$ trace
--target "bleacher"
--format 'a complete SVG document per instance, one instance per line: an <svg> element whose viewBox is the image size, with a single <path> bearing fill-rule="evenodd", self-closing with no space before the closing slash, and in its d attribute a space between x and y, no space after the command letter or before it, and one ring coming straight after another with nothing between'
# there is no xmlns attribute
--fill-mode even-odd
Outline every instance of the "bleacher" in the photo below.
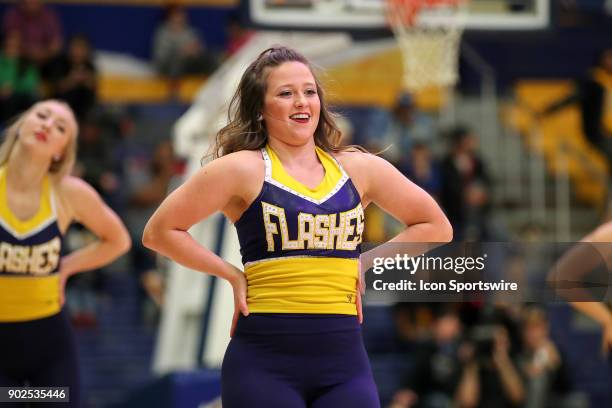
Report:
<svg viewBox="0 0 612 408"><path fill-rule="evenodd" d="M517 128L524 139L525 145L545 157L548 170L553 174L568 171L577 199L598 209L602 210L606 196L608 166L604 157L588 143L582 133L578 108L573 106L551 115L537 119L536 114L573 91L572 81L546 80L520 80L515 87L515 103L507 109L506 124Z"/></svg>

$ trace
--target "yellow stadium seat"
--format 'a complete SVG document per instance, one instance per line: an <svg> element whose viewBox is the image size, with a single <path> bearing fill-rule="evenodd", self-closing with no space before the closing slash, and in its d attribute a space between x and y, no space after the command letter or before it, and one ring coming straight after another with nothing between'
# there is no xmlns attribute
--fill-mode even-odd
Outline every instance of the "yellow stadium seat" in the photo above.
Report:
<svg viewBox="0 0 612 408"><path fill-rule="evenodd" d="M368 57L338 65L329 69L322 77L330 101L334 103L367 106L377 106L391 109L397 101L398 96L402 91L402 76L403 72L401 54L399 49L395 48ZM447 93L443 88L433 87L414 93L415 105L420 109L426 111L439 111L448 102Z"/></svg>
<svg viewBox="0 0 612 408"><path fill-rule="evenodd" d="M98 91L100 99L104 102L109 103L159 103L168 100L170 93L170 87L166 80L159 78L138 78L122 76L100 76L98 84Z"/></svg>
<svg viewBox="0 0 612 408"><path fill-rule="evenodd" d="M206 81L206 77L202 76L190 76L180 79L178 86L178 99L182 102L187 103L191 103L194 99L198 92Z"/></svg>
<svg viewBox="0 0 612 408"><path fill-rule="evenodd" d="M549 171L553 173L564 171L560 164L559 159L563 157L577 198L584 202L601 208L606 197L608 164L602 154L595 149L587 142L582 133L579 109L575 106L569 107L537 120L535 112L541 112L548 106L564 97L574 89L571 81L539 80L522 80L516 83L515 90L516 104L504 108L502 115L506 123L514 128L524 135L526 145L543 155L546 161Z"/></svg>

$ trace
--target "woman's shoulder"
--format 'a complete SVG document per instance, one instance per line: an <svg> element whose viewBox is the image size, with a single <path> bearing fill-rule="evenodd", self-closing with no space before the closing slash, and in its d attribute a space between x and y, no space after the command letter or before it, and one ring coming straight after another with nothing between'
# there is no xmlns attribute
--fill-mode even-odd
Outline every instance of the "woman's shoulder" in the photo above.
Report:
<svg viewBox="0 0 612 408"><path fill-rule="evenodd" d="M251 170L256 167L262 165L263 159L261 152L258 150L243 150L231 153L218 158L212 161L211 164L215 163L217 165L234 168L238 170L242 169Z"/></svg>
<svg viewBox="0 0 612 408"><path fill-rule="evenodd" d="M86 212L96 211L101 198L94 188L85 181L77 177L66 175L54 183L55 200L58 208L58 215L63 231L74 219L78 220L81 215Z"/></svg>
<svg viewBox="0 0 612 408"><path fill-rule="evenodd" d="M604 242L612 242L612 221L608 221L598 227L588 235L581 240L584 242L591 242L595 243Z"/></svg>
<svg viewBox="0 0 612 408"><path fill-rule="evenodd" d="M225 155L212 161L203 167L196 176L195 182L209 187L214 185L233 198L223 212L233 221L237 220L250 203L252 203L260 192L265 178L265 168L261 152L257 150L244 150Z"/></svg>
<svg viewBox="0 0 612 408"><path fill-rule="evenodd" d="M356 149L347 150L335 153L333 155L348 175L357 189L363 200L366 196L371 184L371 175L377 173L381 162L385 160L370 153Z"/></svg>
<svg viewBox="0 0 612 408"><path fill-rule="evenodd" d="M60 194L70 196L76 194L91 193L96 191L87 182L80 178L74 176L68 175L63 177L55 183L57 189Z"/></svg>
<svg viewBox="0 0 612 408"><path fill-rule="evenodd" d="M264 171L263 158L259 150L241 150L243 151L234 152L215 159L204 165L200 172L205 173L210 173L214 175L225 176L231 174L234 178L237 176L248 180L260 174L263 176Z"/></svg>
<svg viewBox="0 0 612 408"><path fill-rule="evenodd" d="M80 207L83 205L90 205L94 201L99 200L99 195L95 189L92 186L82 179L78 177L68 175L63 177L55 183L54 189L59 200L65 208L74 209Z"/></svg>
<svg viewBox="0 0 612 408"><path fill-rule="evenodd" d="M362 171L370 169L372 165L375 166L380 162L386 162L384 159L371 153L362 151L355 148L334 153L332 154L347 171Z"/></svg>
<svg viewBox="0 0 612 408"><path fill-rule="evenodd" d="M363 197L367 192L375 183L379 183L383 174L388 175L395 171L394 166L389 162L383 158L377 155L356 149L352 149L333 154L334 156L351 179Z"/></svg>
<svg viewBox="0 0 612 408"><path fill-rule="evenodd" d="M231 153L221 157L221 159L226 158L233 160L248 160L257 161L257 160L261 161L263 160L260 148L255 150L242 150Z"/></svg>

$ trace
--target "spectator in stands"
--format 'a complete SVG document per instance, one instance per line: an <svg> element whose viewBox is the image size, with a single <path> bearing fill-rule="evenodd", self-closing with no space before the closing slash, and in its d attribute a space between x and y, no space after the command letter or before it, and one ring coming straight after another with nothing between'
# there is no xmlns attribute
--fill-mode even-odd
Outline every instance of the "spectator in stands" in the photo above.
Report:
<svg viewBox="0 0 612 408"><path fill-rule="evenodd" d="M19 0L18 4L7 10L3 20L3 31L5 34L13 31L19 32L21 36L21 43L23 55L31 61L36 64L44 78L47 78L51 63L61 50L63 41L61 24L55 12L50 8L44 5L42 0Z"/></svg>
<svg viewBox="0 0 612 408"><path fill-rule="evenodd" d="M490 207L490 178L483 161L478 154L478 140L471 130L461 125L451 130L449 135L450 141L450 151L441 163L441 175L442 183L440 193L440 202L453 226L455 240L471 240L475 241L489 238L488 220Z"/></svg>
<svg viewBox="0 0 612 408"><path fill-rule="evenodd" d="M425 143L430 141L433 137L433 123L430 116L419 110L415 103L413 96L407 93L403 93L399 97L392 111L393 122L391 131L397 133L395 138L398 142L403 151L409 151L413 142L420 142Z"/></svg>
<svg viewBox="0 0 612 408"><path fill-rule="evenodd" d="M383 156L390 161L397 164L404 158L408 156L413 144L417 142L428 144L432 141L434 134L434 122L430 116L418 110L411 95L403 92L398 98L395 105L391 110L376 108L369 109L366 114L367 118L356 142L365 146L371 151L384 151Z"/></svg>
<svg viewBox="0 0 612 408"><path fill-rule="evenodd" d="M399 164L399 170L408 178L426 191L435 198L439 197L441 183L440 174L440 170L437 164L432 157L431 152L427 144L420 142L416 142L412 147L409 155L401 158Z"/></svg>
<svg viewBox="0 0 612 408"><path fill-rule="evenodd" d="M406 378L405 383L405 388L396 393L389 408L404 408L413 407L430 408L460 406L470 406L474 396L467 393L474 390L469 381L473 376L468 375L468 370L474 369L467 364L470 356L470 346L464 343L463 330L457 313L451 305L437 307L436 311L437 316L433 325L432 339L422 344L417 351L416 363Z"/></svg>
<svg viewBox="0 0 612 408"><path fill-rule="evenodd" d="M74 171L77 175L85 180L92 185L110 206L115 209L117 208L119 182L118 177L113 170L117 168L117 163L113 154L113 150L112 145L114 141L110 138L105 136L99 123L100 121L98 113L92 111L83 120L81 124L81 134L78 153Z"/></svg>
<svg viewBox="0 0 612 408"><path fill-rule="evenodd" d="M391 112L391 116L385 137L385 141L392 146L389 154L393 154L391 158L396 162L401 158L409 154L412 148L413 144L418 142L426 144L431 142L434 136L434 124L432 118L419 110L415 103L413 96L407 93L403 93L399 97Z"/></svg>
<svg viewBox="0 0 612 408"><path fill-rule="evenodd" d="M94 59L90 43L88 39L85 35L80 34L75 36L70 39L66 52L59 56L53 64L52 71L50 75L52 95L56 98L64 100L71 106L80 121L93 109L97 101L96 89L97 85L97 71L94 63Z"/></svg>
<svg viewBox="0 0 612 408"><path fill-rule="evenodd" d="M165 21L158 28L155 34L153 46L154 63L159 73L173 79L188 74L210 74L218 66L212 54L208 51L196 32L189 24L186 10L176 4L167 8Z"/></svg>
<svg viewBox="0 0 612 408"><path fill-rule="evenodd" d="M35 102L38 96L39 86L39 77L36 67L20 54L21 37L18 31L11 31L5 35L2 48L0 55L0 122L4 122L17 114L25 110Z"/></svg>
<svg viewBox="0 0 612 408"><path fill-rule="evenodd" d="M474 351L473 358L469 364L469 369L466 370L464 379L466 385L465 393L474 399L469 406L488 408L516 407L524 403L526 394L524 385L518 369L516 359L511 351L511 343L508 331L503 325L497 325L490 328L489 334L481 337L474 344Z"/></svg>
<svg viewBox="0 0 612 408"><path fill-rule="evenodd" d="M542 118L570 105L577 104L580 108L583 133L587 140L607 158L608 162L612 163L612 102L612 47L607 47L601 52L593 69L583 78L576 82L575 92L547 107L540 115ZM610 170L612 171L612 164Z"/></svg>
<svg viewBox="0 0 612 408"><path fill-rule="evenodd" d="M409 152L405 152L399 156L392 154L393 148L385 149L382 154L390 160L394 160L399 170L409 179L429 193L434 198L438 199L440 191L441 181L439 165L432 159L430 150L428 144L419 141L414 143ZM374 221L370 220L367 221L367 227L372 227L377 215L382 218L382 228L386 237L391 238L401 231L404 226L393 217L388 215L383 215L378 208L373 207L368 209L366 219L371 216ZM372 216L373 212L380 213ZM396 148L395 152L399 152Z"/></svg>
<svg viewBox="0 0 612 408"><path fill-rule="evenodd" d="M519 357L519 367L525 383L525 406L529 408L561 406L561 398L568 393L570 386L568 375L561 354L550 337L548 319L545 312L539 308L532 307L525 310L523 320L522 334L523 338L523 350Z"/></svg>
<svg viewBox="0 0 612 408"><path fill-rule="evenodd" d="M413 346L415 342L428 338L431 327L432 317L431 309L428 304L400 302L393 305L393 316L396 338L400 349L409 349Z"/></svg>
<svg viewBox="0 0 612 408"><path fill-rule="evenodd" d="M159 205L168 194L171 180L175 173L176 158L170 140L159 143L155 148L152 157L144 163L142 155L134 150L132 155L124 156L126 169L124 173L124 178L127 182L126 190L127 208L124 216L128 230L133 237L142 236L145 224ZM151 300L157 305L161 305L163 301L162 281L158 271L155 254L143 247L140 240L135 241L131 253L133 269L140 279L140 283ZM147 301L142 300L143 312L147 312Z"/></svg>

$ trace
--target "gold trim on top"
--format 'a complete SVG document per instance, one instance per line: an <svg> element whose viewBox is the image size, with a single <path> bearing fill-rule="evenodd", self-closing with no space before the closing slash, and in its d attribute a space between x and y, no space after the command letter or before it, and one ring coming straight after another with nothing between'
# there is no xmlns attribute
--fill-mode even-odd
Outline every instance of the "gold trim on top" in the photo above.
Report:
<svg viewBox="0 0 612 408"><path fill-rule="evenodd" d="M48 177L44 177L38 211L33 216L26 220L19 219L9 208L6 190L6 166L0 169L0 225L6 229L18 239L23 239L35 234L45 228L51 223L57 220L50 180Z"/></svg>
<svg viewBox="0 0 612 408"><path fill-rule="evenodd" d="M268 145L262 150L262 154L265 164L265 181L302 198L316 204L320 204L326 201L334 195L348 181L348 176L344 170L336 160L330 155L321 149L316 147L317 156L323 165L325 170L325 176L318 186L314 189L309 188L287 173L275 152Z"/></svg>

